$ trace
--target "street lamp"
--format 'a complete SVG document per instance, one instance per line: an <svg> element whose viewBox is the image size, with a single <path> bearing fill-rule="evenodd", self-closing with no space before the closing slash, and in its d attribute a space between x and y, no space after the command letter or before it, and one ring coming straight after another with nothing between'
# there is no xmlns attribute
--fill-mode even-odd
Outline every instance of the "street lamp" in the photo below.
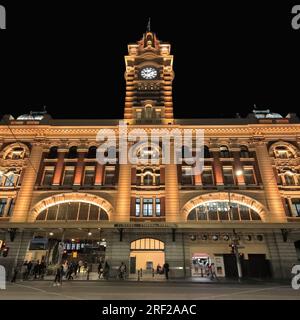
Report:
<svg viewBox="0 0 300 320"><path fill-rule="evenodd" d="M233 229L233 237L232 239L233 243L232 243L236 260L237 269L238 273L238 281L241 281L242 277L242 270L240 258L239 253L239 239L237 234L234 228ZM229 212L230 218L233 222L233 215L231 203L231 193L229 189L228 193L229 207ZM242 170L238 170L235 172L236 176L240 176L244 173L243 172ZM231 188L233 186L232 184Z"/></svg>

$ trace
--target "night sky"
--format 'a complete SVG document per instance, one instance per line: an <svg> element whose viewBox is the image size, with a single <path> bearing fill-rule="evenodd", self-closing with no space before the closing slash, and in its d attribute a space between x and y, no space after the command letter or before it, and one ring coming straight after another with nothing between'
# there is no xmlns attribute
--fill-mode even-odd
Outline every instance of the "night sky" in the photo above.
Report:
<svg viewBox="0 0 300 320"><path fill-rule="evenodd" d="M170 42L174 61L175 76L174 85L174 112L176 118L215 117L231 117L238 113L244 116L251 112L254 104L263 109L268 108L283 115L300 110L299 83L300 65L299 56L300 30L296 31L291 28L291 12L292 4L285 1L277 1L283 4L275 4L271 1L244 2L214 1L199 1L200 6L187 5L188 2L173 3L149 1L145 2L126 2L122 7L114 1L109 7L104 0L105 7L99 5L100 1L87 1L75 5L73 1L21 1L26 3L16 5L0 0L0 4L5 4L7 9L7 31L0 31L0 52L1 64L0 87L0 117L8 113L16 116L34 110L41 110L45 104L49 113L55 118L122 118L125 92L124 69L124 56L127 52L127 44L139 40L146 28L148 17L151 16L152 29L162 41Z"/></svg>

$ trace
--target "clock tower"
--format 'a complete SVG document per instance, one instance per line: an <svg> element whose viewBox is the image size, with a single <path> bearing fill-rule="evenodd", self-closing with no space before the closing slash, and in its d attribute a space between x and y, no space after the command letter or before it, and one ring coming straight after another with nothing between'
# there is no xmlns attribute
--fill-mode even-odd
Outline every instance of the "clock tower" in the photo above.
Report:
<svg viewBox="0 0 300 320"><path fill-rule="evenodd" d="M125 56L126 69L125 74L126 85L125 112L124 117L127 122L131 124L166 124L173 123L172 81L174 77L173 64L173 57L170 53L170 44L161 42L157 39L156 34L150 31L150 23L142 39L135 44L128 44L128 55Z"/></svg>

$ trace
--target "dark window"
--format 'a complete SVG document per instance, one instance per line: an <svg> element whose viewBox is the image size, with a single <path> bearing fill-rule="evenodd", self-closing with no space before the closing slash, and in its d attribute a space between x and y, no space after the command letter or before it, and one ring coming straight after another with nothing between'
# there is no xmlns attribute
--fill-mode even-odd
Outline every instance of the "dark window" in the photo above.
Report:
<svg viewBox="0 0 300 320"><path fill-rule="evenodd" d="M223 158L229 158L230 156L230 154L227 146L221 146L220 149L220 157Z"/></svg>
<svg viewBox="0 0 300 320"><path fill-rule="evenodd" d="M73 185L74 177L74 169L70 169L66 168L64 174L64 176L63 185L68 186L69 186Z"/></svg>
<svg viewBox="0 0 300 320"><path fill-rule="evenodd" d="M300 199L292 199L292 205L294 210L293 210L299 218L300 216Z"/></svg>
<svg viewBox="0 0 300 320"><path fill-rule="evenodd" d="M69 151L68 156L66 156L70 159L74 159L78 157L77 148L78 147L74 146L70 148Z"/></svg>
<svg viewBox="0 0 300 320"><path fill-rule="evenodd" d="M6 198L2 198L1 200L0 198L0 217L3 217L5 212L5 208L7 203L7 199Z"/></svg>
<svg viewBox="0 0 300 320"><path fill-rule="evenodd" d="M240 153L240 157L243 158L248 158L250 157L250 153L248 149L249 148L245 146L241 146Z"/></svg>
<svg viewBox="0 0 300 320"><path fill-rule="evenodd" d="M87 158L92 159L96 159L97 147L95 146L91 146L93 147L90 147L86 156Z"/></svg>
<svg viewBox="0 0 300 320"><path fill-rule="evenodd" d="M15 199L11 199L9 206L8 213L7 211L7 216L11 217L13 214L13 212L15 204Z"/></svg>
<svg viewBox="0 0 300 320"><path fill-rule="evenodd" d="M84 185L94 185L95 177L95 168L87 168L85 171L84 181Z"/></svg>
<svg viewBox="0 0 300 320"><path fill-rule="evenodd" d="M204 146L204 158L211 158L210 152L208 147L206 146Z"/></svg>
<svg viewBox="0 0 300 320"><path fill-rule="evenodd" d="M210 168L204 168L203 172L202 173L202 184L205 185L213 185L214 183L212 169Z"/></svg>
<svg viewBox="0 0 300 320"><path fill-rule="evenodd" d="M48 169L46 168L44 172L43 182L42 185L47 186L53 185L52 184L54 172L54 168L52 169Z"/></svg>
<svg viewBox="0 0 300 320"><path fill-rule="evenodd" d="M253 168L244 168L243 171L245 183L247 185L252 185L256 184L255 175L254 177L254 172Z"/></svg>
<svg viewBox="0 0 300 320"><path fill-rule="evenodd" d="M114 185L115 183L115 167L107 167L109 166L105 167L105 179L104 184L107 185Z"/></svg>
<svg viewBox="0 0 300 320"><path fill-rule="evenodd" d="M55 147L51 147L47 156L47 159L56 159L58 156L58 147L54 146Z"/></svg>
<svg viewBox="0 0 300 320"><path fill-rule="evenodd" d="M233 172L232 168L228 168L224 167L226 168L223 167L223 173L224 181L224 185L234 185L235 183L234 179Z"/></svg>

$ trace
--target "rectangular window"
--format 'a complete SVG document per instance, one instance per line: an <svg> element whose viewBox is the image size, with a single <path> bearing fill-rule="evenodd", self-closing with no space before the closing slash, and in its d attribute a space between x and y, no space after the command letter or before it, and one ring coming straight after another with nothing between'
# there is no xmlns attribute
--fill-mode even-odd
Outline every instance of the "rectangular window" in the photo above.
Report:
<svg viewBox="0 0 300 320"><path fill-rule="evenodd" d="M155 210L156 216L160 216L161 214L161 203L160 198L156 198L155 203L156 201L156 205Z"/></svg>
<svg viewBox="0 0 300 320"><path fill-rule="evenodd" d="M292 199L292 211L295 216L300 217L300 199Z"/></svg>
<svg viewBox="0 0 300 320"><path fill-rule="evenodd" d="M253 167L244 167L243 170L244 178L246 186L247 185L255 185L256 183L255 175Z"/></svg>
<svg viewBox="0 0 300 320"><path fill-rule="evenodd" d="M7 216L11 217L13 214L14 207L15 203L15 199L11 199L10 201L9 208L7 214Z"/></svg>
<svg viewBox="0 0 300 320"><path fill-rule="evenodd" d="M5 187L12 187L14 186L15 178L15 174L13 173L11 173L7 175L6 178L5 183Z"/></svg>
<svg viewBox="0 0 300 320"><path fill-rule="evenodd" d="M86 169L85 167L84 183L84 185L94 185L95 177L95 167L87 167Z"/></svg>
<svg viewBox="0 0 300 320"><path fill-rule="evenodd" d="M7 199L6 198L2 198L1 200L0 198L0 217L3 217L5 213L5 208L7 203Z"/></svg>
<svg viewBox="0 0 300 320"><path fill-rule="evenodd" d="M151 198L144 198L143 201L143 216L152 216L153 214L153 199Z"/></svg>
<svg viewBox="0 0 300 320"><path fill-rule="evenodd" d="M223 167L223 171L224 183L225 187L227 185L234 185L235 183L233 174L233 170L232 167Z"/></svg>
<svg viewBox="0 0 300 320"><path fill-rule="evenodd" d="M202 173L202 184L205 185L213 185L214 183L213 179L213 175L212 168L204 168L203 172Z"/></svg>
<svg viewBox="0 0 300 320"><path fill-rule="evenodd" d="M193 181L192 168L188 166L182 166L182 184L185 185L192 185L193 183Z"/></svg>
<svg viewBox="0 0 300 320"><path fill-rule="evenodd" d="M105 179L104 184L107 185L114 185L115 183L115 167L113 166L106 166L105 169Z"/></svg>
<svg viewBox="0 0 300 320"><path fill-rule="evenodd" d="M63 185L68 186L69 186L73 185L74 179L74 167L66 167L65 170L64 174Z"/></svg>
<svg viewBox="0 0 300 320"><path fill-rule="evenodd" d="M50 167L46 167L44 171L43 180L43 181L42 185L47 186L51 186L52 184L54 172L54 167L48 168Z"/></svg>
<svg viewBox="0 0 300 320"><path fill-rule="evenodd" d="M140 210L141 200L140 198L136 198L135 209L135 214L138 218L140 215Z"/></svg>

